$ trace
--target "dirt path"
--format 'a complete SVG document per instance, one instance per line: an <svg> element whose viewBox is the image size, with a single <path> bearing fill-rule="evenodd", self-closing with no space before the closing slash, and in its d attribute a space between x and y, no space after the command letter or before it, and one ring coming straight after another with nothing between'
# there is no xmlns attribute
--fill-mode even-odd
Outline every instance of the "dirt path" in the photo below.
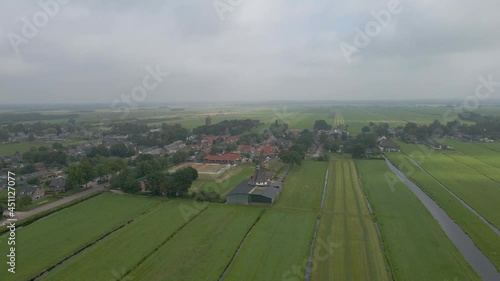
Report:
<svg viewBox="0 0 500 281"><path fill-rule="evenodd" d="M28 211L22 212L16 212L15 217L18 221L51 209L64 204L80 198L84 197L93 193L104 189L104 185L97 185L94 183L92 183L93 187L78 193L62 198L61 199L39 207L33 209ZM4 225L7 224L7 220L0 221L0 225Z"/></svg>

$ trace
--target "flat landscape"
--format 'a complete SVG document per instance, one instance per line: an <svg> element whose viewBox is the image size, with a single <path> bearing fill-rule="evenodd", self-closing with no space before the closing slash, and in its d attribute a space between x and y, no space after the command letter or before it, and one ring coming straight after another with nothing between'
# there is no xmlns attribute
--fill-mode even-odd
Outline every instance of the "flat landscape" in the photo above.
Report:
<svg viewBox="0 0 500 281"><path fill-rule="evenodd" d="M401 144L402 151L410 155L418 151L424 157L415 157L415 159L421 166L438 180L446 186L455 194L469 205L496 227L500 229L500 206L497 199L500 198L500 183L493 180L491 177L477 171L457 161L438 150L435 151L428 147L421 145L415 145ZM475 161L471 157L470 160ZM425 151L428 153L421 153Z"/></svg>
<svg viewBox="0 0 500 281"><path fill-rule="evenodd" d="M382 160L359 160L356 164L360 172L362 183L374 212L377 222L380 227L387 254L394 276L395 280L413 280L417 281L426 280L481 280L446 236L437 222L408 188L399 181L390 184L395 177ZM392 180L388 181L389 176Z"/></svg>
<svg viewBox="0 0 500 281"><path fill-rule="evenodd" d="M381 240L378 234L366 203L364 194L358 182L358 175L353 160L336 159L330 161L328 181L324 208L321 214L321 220L315 245L315 251L320 254L313 259L313 270L312 280L359 280L363 279L376 280L390 280L384 253L382 249Z"/></svg>
<svg viewBox="0 0 500 281"><path fill-rule="evenodd" d="M19 266L24 268L13 276L6 271L0 271L0 280L22 280L31 279L80 250L133 219L140 214L160 203L157 199L139 198L132 196L122 196L110 194L103 194L56 213L27 226L17 230L16 238L23 243L18 243L17 250L19 257ZM3 234L0 238L0 242L6 244L7 235ZM5 264L8 257L3 255L2 259Z"/></svg>

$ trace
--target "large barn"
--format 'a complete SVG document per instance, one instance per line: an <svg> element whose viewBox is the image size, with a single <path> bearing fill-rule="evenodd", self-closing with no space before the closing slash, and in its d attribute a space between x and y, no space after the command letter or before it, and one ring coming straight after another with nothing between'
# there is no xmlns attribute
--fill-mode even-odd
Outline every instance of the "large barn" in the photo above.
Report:
<svg viewBox="0 0 500 281"><path fill-rule="evenodd" d="M226 195L226 202L230 204L242 204L246 205L251 204L273 204L277 199L283 188L284 183L280 181L273 181L273 171L268 171L257 166L254 174L251 179L248 179L243 181Z"/></svg>

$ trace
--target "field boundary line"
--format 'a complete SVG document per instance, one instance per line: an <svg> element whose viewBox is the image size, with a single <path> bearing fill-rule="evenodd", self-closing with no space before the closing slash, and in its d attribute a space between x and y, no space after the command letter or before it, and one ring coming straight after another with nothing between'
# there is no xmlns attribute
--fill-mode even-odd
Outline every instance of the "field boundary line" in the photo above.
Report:
<svg viewBox="0 0 500 281"><path fill-rule="evenodd" d="M150 253L146 255L133 267L129 270L125 272L122 276L121 280L128 280L127 277L128 274L137 268L146 260L156 252L168 242L183 229L188 225L201 214L206 210L208 209L209 205L206 206L202 208L197 214L193 216L180 227L170 235L154 249Z"/></svg>
<svg viewBox="0 0 500 281"><path fill-rule="evenodd" d="M263 209L250 228L240 243L229 263L226 267L221 275L218 280L223 281L229 270L244 244L263 215L267 212L268 208L264 209Z"/></svg>
<svg viewBox="0 0 500 281"><path fill-rule="evenodd" d="M345 174L344 163L341 163L342 187L344 192L343 193L343 201L344 215L342 216L343 220L344 232L344 240L346 245L344 254L344 258L347 263L351 262L350 255L350 250L351 252L350 246L349 225L347 213L347 200L346 183ZM352 273L350 268L346 268L346 281L352 281Z"/></svg>
<svg viewBox="0 0 500 281"><path fill-rule="evenodd" d="M37 280L41 277L56 269L60 266L64 264L69 260L87 250L99 242L123 228L141 217L145 214L148 213L158 207L163 201L159 201L159 202L143 212L126 221L126 222L122 224L101 236L79 249L75 252L64 258L60 261L46 270L39 274L35 277L30 280Z"/></svg>
<svg viewBox="0 0 500 281"><path fill-rule="evenodd" d="M304 277L304 281L309 281L311 280L312 270L312 265L313 261L312 257L313 255L316 238L320 223L321 219L321 215L318 219L317 217L315 228L313 233L313 237L312 237L310 249L305 268ZM326 189L328 181L329 172L329 168L328 165L326 171L325 175L323 191L322 199L320 209L322 213L324 206L324 202L326 194ZM330 162L328 162L329 166Z"/></svg>
<svg viewBox="0 0 500 281"><path fill-rule="evenodd" d="M490 222L471 206L457 195L449 188L440 181L433 175L431 174L423 167L411 157L405 153L404 153L409 160L414 164L423 172L430 176L433 179L442 187L446 190L455 198L474 214L489 227L492 231L498 235L500 235L500 230ZM423 190L422 191L428 196L435 202L433 198ZM388 161L396 167L393 162L386 158L387 162ZM408 179L414 183L418 186L419 185L409 178ZM439 204L437 205L441 207ZM447 213L446 210L445 213Z"/></svg>
<svg viewBox="0 0 500 281"><path fill-rule="evenodd" d="M370 207L370 210L373 216L372 217L373 222L379 235L381 247L384 254L384 258L386 263L386 267L389 273L391 281L395 281L394 273L391 265L391 261L384 237L378 223L376 215L371 206L371 204L367 195L366 196L366 191L363 184L362 185L362 180L356 161L354 161L354 164L356 168L356 172L361 189Z"/></svg>

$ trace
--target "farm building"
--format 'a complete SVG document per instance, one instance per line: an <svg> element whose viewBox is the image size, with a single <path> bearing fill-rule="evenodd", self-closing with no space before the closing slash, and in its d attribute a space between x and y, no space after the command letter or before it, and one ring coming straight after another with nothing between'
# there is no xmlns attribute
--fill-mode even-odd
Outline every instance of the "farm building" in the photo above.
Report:
<svg viewBox="0 0 500 281"><path fill-rule="evenodd" d="M252 204L273 204L277 199L283 188L283 183L280 181L273 181L273 173L257 166L254 174L251 179L243 181L226 195L226 202L230 204L241 204L245 205Z"/></svg>

